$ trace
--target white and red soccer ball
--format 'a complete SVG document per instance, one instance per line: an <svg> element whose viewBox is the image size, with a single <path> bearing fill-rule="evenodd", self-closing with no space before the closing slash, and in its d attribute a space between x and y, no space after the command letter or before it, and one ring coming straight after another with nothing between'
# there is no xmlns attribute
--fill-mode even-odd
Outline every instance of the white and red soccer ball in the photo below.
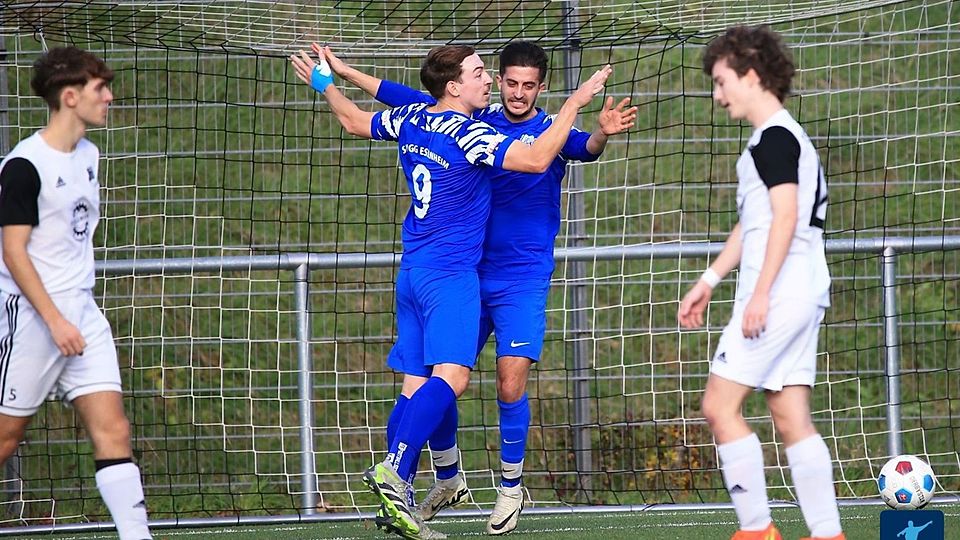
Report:
<svg viewBox="0 0 960 540"><path fill-rule="evenodd" d="M900 510L910 510L922 508L932 499L936 483L936 479L932 469L927 463L912 455L900 455L890 460L882 467L878 480L878 485L881 497L888 506Z"/></svg>

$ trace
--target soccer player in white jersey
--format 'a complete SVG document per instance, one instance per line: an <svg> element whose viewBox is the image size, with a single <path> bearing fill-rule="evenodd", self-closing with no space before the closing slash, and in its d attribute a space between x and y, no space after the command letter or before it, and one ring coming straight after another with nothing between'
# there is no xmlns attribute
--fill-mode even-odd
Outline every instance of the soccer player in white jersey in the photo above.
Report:
<svg viewBox="0 0 960 540"><path fill-rule="evenodd" d="M404 376L403 393L408 399L385 461L368 470L363 478L383 503L388 529L408 538L421 538L426 528L412 513L409 484L424 444L448 414L456 415L456 398L465 391L476 356L480 319L480 295L477 268L481 258L486 221L490 211L491 187L487 167L534 173L546 172L564 146L578 111L598 93L612 70L606 65L569 97L550 126L530 145L501 133L488 124L470 117L475 111L488 107L492 80L472 46L452 45L432 49L421 67L421 81L436 100L436 104L418 103L375 113L360 110L331 84L333 78L325 60L318 65L304 52L290 58L298 77L323 94L343 127L353 135L399 142L399 159L413 200L402 229L404 253L396 283L398 336L387 363Z"/></svg>
<svg viewBox="0 0 960 540"><path fill-rule="evenodd" d="M720 339L714 355L702 403L702 410L717 443L723 477L741 527L732 537L736 540L780 540L780 534L772 522L766 492L761 444L742 416L741 406L754 389L763 391L777 431L784 443L799 503L813 538L843 540L833 483L830 451L814 427L810 412L810 394L815 381L818 333L829 299L830 278L825 257L823 235L827 190L817 152L804 131L783 106L795 69L790 55L779 36L766 27L737 26L710 42L703 55L703 69L713 80L713 99L735 120L747 120L754 130L736 166L738 179L737 200L739 220L718 257L683 298L677 315L683 328L699 328L714 287L730 270L740 266L733 314Z"/></svg>
<svg viewBox="0 0 960 540"><path fill-rule="evenodd" d="M121 540L151 539L139 467L132 460L130 426L122 407L121 382L117 355L109 323L96 305L92 291L95 279L92 237L99 221L98 148L84 137L87 127L105 125L107 112L113 97L109 86L114 74L100 58L74 47L52 49L34 63L33 90L49 104L49 120L44 128L21 142L0 162L0 240L3 255L0 264L0 302L4 309L0 338L0 463L14 454L33 415L51 392L72 405L92 442L98 488L115 523Z"/></svg>

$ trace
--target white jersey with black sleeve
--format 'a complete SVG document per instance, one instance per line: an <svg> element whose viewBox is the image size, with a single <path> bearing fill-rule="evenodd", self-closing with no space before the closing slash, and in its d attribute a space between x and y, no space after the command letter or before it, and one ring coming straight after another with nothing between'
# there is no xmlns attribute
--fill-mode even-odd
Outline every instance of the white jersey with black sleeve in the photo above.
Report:
<svg viewBox="0 0 960 540"><path fill-rule="evenodd" d="M29 225L33 226L26 250L48 294L93 288L95 280L92 236L99 222L99 193L98 168L99 152L95 145L86 139L81 139L73 152L65 153L51 148L38 132L19 143L0 163L0 244L4 225ZM10 294L22 294L6 265L0 257L0 290Z"/></svg>
<svg viewBox="0 0 960 540"><path fill-rule="evenodd" d="M795 121L786 109L781 109L752 133L746 149L737 162L738 187L737 192L737 204L742 237L742 250L737 291L737 300L746 300L752 295L766 255L768 238L773 217L769 192L772 187L785 183L798 183L797 223L787 256L771 289L770 298L794 298L805 299L824 307L829 306L830 277L824 251L823 230L827 204L827 188L822 169L816 150L801 126Z"/></svg>

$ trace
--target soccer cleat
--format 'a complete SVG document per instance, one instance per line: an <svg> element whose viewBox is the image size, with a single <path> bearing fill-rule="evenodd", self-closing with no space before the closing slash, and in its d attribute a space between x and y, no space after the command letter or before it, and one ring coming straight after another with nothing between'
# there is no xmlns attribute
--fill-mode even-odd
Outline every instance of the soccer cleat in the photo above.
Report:
<svg viewBox="0 0 960 540"><path fill-rule="evenodd" d="M470 494L463 475L459 473L450 479L436 481L424 499L417 507L417 516L424 521L429 521L442 509L459 505L467 501Z"/></svg>
<svg viewBox="0 0 960 540"><path fill-rule="evenodd" d="M781 534L772 522L767 528L761 531L753 531L739 530L732 536L731 540L782 540Z"/></svg>
<svg viewBox="0 0 960 540"><path fill-rule="evenodd" d="M802 540L846 540L845 536L843 532L833 537L826 538L824 537L806 537L800 539Z"/></svg>
<svg viewBox="0 0 960 540"><path fill-rule="evenodd" d="M518 485L514 487L499 487L497 499L486 528L488 534L493 535L500 535L508 533L516 528L519 517L524 505L522 485Z"/></svg>
<svg viewBox="0 0 960 540"><path fill-rule="evenodd" d="M399 477L393 468L383 463L378 463L363 473L363 481L380 500L384 511L383 517L377 517L375 521L378 527L385 528L389 531L408 539L415 540L421 539L421 529L420 524L411 511L407 502L407 495L411 487Z"/></svg>
<svg viewBox="0 0 960 540"><path fill-rule="evenodd" d="M407 535L400 529L394 526L392 520L388 519L386 515L385 507L381 505L378 510L374 521L378 529L382 529L387 533L391 533L396 534L402 537L414 540L442 540L447 538L447 535L443 533L430 528L416 514L414 517L417 521L420 528L419 533L414 536Z"/></svg>

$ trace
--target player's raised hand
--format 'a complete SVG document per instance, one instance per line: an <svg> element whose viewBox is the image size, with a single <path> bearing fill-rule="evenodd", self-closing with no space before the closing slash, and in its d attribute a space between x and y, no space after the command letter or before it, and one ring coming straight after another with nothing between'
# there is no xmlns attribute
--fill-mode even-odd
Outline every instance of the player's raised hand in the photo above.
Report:
<svg viewBox="0 0 960 540"><path fill-rule="evenodd" d="M593 97L604 90L605 82L612 73L612 67L608 64L598 70L571 95L569 99L576 104L579 109L589 104Z"/></svg>
<svg viewBox="0 0 960 540"><path fill-rule="evenodd" d="M681 301L678 313L678 321L683 328L690 329L702 327L704 320L704 313L712 295L712 288L707 284L702 281L698 281L686 294Z"/></svg>
<svg viewBox="0 0 960 540"><path fill-rule="evenodd" d="M621 133L634 126L635 121L638 108L636 106L625 109L631 100L628 98L622 99L615 107L613 106L614 98L608 95L598 117L598 122L601 132L605 135L609 136Z"/></svg>
<svg viewBox="0 0 960 540"><path fill-rule="evenodd" d="M77 327L61 316L59 319L52 322L48 327L53 340L63 356L71 356L82 355L86 344L82 334Z"/></svg>
<svg viewBox="0 0 960 540"><path fill-rule="evenodd" d="M327 45L321 46L316 43L312 43L311 48L318 57L326 60L333 72L342 77L352 68L333 53L331 47Z"/></svg>
<svg viewBox="0 0 960 540"><path fill-rule="evenodd" d="M323 93L329 85L333 83L332 71L330 66L323 56L318 54L317 62L305 51L302 50L290 57L296 76L302 81L306 83L319 92Z"/></svg>

